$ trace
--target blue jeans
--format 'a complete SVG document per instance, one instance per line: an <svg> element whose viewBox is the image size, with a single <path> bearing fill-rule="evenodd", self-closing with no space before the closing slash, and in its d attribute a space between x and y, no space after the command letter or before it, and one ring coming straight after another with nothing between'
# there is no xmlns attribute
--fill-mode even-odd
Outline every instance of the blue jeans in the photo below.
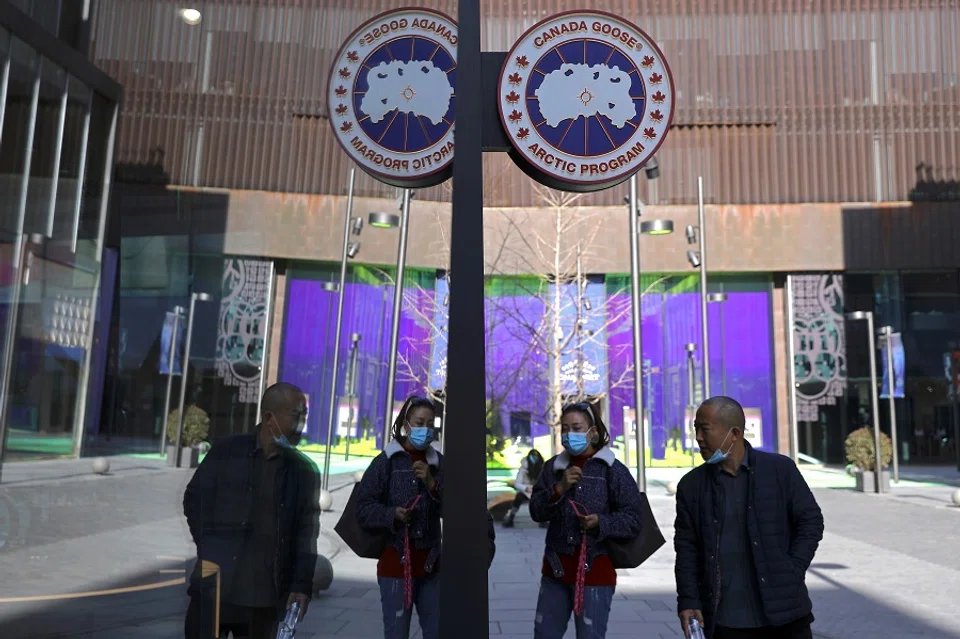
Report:
<svg viewBox="0 0 960 639"><path fill-rule="evenodd" d="M562 639L567 629L574 604L574 587L544 576L541 580L541 585L536 611L534 639ZM584 605L583 616L574 616L577 639L601 639L605 637L610 611L615 590L615 586L585 586L584 591Z"/></svg>
<svg viewBox="0 0 960 639"><path fill-rule="evenodd" d="M404 609L404 579L378 577L378 583L380 588L384 630L384 639L408 639L411 622L412 610ZM434 574L425 578L413 580L413 603L416 608L420 623L423 639L439 639L439 576Z"/></svg>

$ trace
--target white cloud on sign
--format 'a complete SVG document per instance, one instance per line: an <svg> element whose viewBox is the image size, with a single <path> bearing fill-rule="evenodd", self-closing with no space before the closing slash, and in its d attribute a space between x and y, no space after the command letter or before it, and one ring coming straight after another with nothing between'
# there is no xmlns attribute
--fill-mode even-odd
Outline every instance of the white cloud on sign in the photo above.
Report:
<svg viewBox="0 0 960 639"><path fill-rule="evenodd" d="M540 111L549 126L556 127L566 119L588 118L597 115L606 115L617 128L623 128L627 122L636 116L636 108L630 96L631 78L626 72L600 64L590 66L586 64L563 64L559 69L546 75L542 83L535 93L539 101Z"/></svg>
<svg viewBox="0 0 960 639"><path fill-rule="evenodd" d="M450 101L454 92L447 76L441 69L435 67L431 61L392 61L382 63L370 70L367 76L369 87L361 102L360 108L363 113L369 116L373 123L378 123L394 110L428 118L435 125L439 124L449 109Z"/></svg>

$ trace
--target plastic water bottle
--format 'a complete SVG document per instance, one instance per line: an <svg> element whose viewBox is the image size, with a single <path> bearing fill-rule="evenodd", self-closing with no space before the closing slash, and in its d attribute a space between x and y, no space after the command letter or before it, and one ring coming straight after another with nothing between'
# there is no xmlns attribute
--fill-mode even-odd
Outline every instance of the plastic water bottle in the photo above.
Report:
<svg viewBox="0 0 960 639"><path fill-rule="evenodd" d="M697 619L693 618L689 622L690 639L705 639L705 634Z"/></svg>
<svg viewBox="0 0 960 639"><path fill-rule="evenodd" d="M277 635L277 639L294 639L296 630L299 622L299 602L294 601L288 610L284 619L279 626Z"/></svg>

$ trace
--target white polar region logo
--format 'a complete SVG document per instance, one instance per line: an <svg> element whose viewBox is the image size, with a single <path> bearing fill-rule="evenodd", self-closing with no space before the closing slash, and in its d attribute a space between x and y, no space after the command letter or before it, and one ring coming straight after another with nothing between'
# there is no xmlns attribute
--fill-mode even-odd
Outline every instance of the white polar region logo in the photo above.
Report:
<svg viewBox="0 0 960 639"><path fill-rule="evenodd" d="M378 123L386 117L388 113L397 110L401 113L428 118L434 125L440 124L448 110L454 92L445 73L434 66L432 61L414 61L408 62L393 61L379 63L368 75L368 90L361 100L361 113L368 115L372 123Z"/></svg>
<svg viewBox="0 0 960 639"><path fill-rule="evenodd" d="M565 120L578 117L588 118L597 115L606 115L616 127L622 129L628 121L637 115L636 106L630 98L630 77L623 71L600 64L589 66L585 64L563 64L558 70L548 73L535 93L539 103L541 112L549 126L556 127Z"/></svg>
<svg viewBox="0 0 960 639"><path fill-rule="evenodd" d="M353 161L380 181L403 188L422 188L438 184L449 177L454 153L454 120L455 108L457 24L447 16L427 9L402 9L383 14L366 22L351 35L337 54L331 73L327 97L331 123L336 139Z"/></svg>
<svg viewBox="0 0 960 639"><path fill-rule="evenodd" d="M674 110L674 93L671 73L662 53L653 40L639 28L617 16L601 12L573 11L550 17L528 30L509 52L500 75L498 102L502 123L516 151L535 171L572 190L588 191L609 188L635 173L654 155L668 133Z"/></svg>

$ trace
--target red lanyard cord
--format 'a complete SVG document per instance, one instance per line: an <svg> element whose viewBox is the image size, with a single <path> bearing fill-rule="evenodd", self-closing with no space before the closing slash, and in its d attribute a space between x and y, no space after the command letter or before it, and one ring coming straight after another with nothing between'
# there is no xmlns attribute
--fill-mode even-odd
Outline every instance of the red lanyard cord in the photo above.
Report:
<svg viewBox="0 0 960 639"><path fill-rule="evenodd" d="M582 530L582 536L580 546L580 551L575 585L574 602L574 614L578 616L582 616L584 608L584 597L585 581L587 562L587 539L586 532ZM576 516L581 519L587 516L588 513L586 507L571 500L570 504Z"/></svg>
<svg viewBox="0 0 960 639"><path fill-rule="evenodd" d="M413 602L413 582L409 530L409 524L404 527L404 546L402 559L404 576L404 607L408 610L412 608ZM422 497L419 495L409 502L405 509L409 511L414 510Z"/></svg>

